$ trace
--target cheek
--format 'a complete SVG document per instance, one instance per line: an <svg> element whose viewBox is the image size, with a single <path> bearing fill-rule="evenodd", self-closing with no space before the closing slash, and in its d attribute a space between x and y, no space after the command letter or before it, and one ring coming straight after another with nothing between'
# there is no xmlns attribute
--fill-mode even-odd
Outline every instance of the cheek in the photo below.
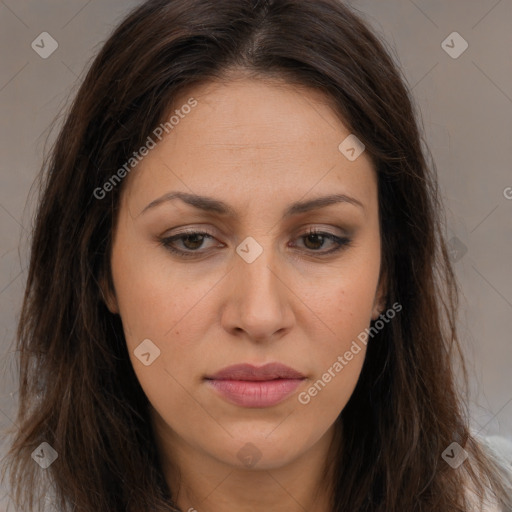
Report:
<svg viewBox="0 0 512 512"><path fill-rule="evenodd" d="M159 249L143 250L138 243L113 251L112 266L113 278L129 356L137 378L150 402L160 411L186 411L187 421L204 422L204 412L191 397L191 382L206 353L199 351L206 327L215 321L210 296L218 278L207 273L200 279L183 270L184 266L170 263L165 251Z"/></svg>
<svg viewBox="0 0 512 512"><path fill-rule="evenodd" d="M342 348L347 341L355 337L370 324L373 309L376 296L379 274L380 256L376 253L369 252L365 254L358 254L345 263L343 268L334 273L329 278L322 281L323 291L318 290L312 293L308 299L314 307L312 308L323 322L329 335L325 343L329 346Z"/></svg>
<svg viewBox="0 0 512 512"><path fill-rule="evenodd" d="M177 333L186 332L191 336L199 314L203 309L201 302L216 283L212 276L199 280L183 271L183 266L172 265L162 249L153 247L145 251L133 243L128 250L114 251L112 260L113 276L120 313L127 336L127 343L132 348L146 338L158 340L163 344Z"/></svg>
<svg viewBox="0 0 512 512"><path fill-rule="evenodd" d="M311 333L311 339L317 340L310 348L311 361L315 361L315 379L300 402L304 405L315 402L319 414L331 414L332 410L331 406L338 410L342 409L352 394L360 374L366 353L366 347L369 340L369 331L379 273L380 255L374 252L369 252L356 261L350 262L335 283L331 284L322 296L317 296L316 305L313 309L321 320L320 324L315 320L315 325L321 325L322 335ZM312 295L310 300L314 301Z"/></svg>
<svg viewBox="0 0 512 512"><path fill-rule="evenodd" d="M113 272L119 308L129 356L138 381L151 404L164 414L169 411L187 411L187 416L190 421L201 421L201 410L194 410L194 402L186 390L189 386L190 374L190 366L196 358L191 353L190 347L191 341L200 337L197 319L200 318L201 295L205 296L202 287L191 287L183 277L156 263L132 250L130 257L113 258L114 268Z"/></svg>
<svg viewBox="0 0 512 512"><path fill-rule="evenodd" d="M303 411L304 417L317 424L328 426L334 422L349 400L356 386L364 360L366 348L362 343L349 344L348 350L334 350L327 364L321 368L319 372L297 396L298 407ZM349 359L345 355L350 354Z"/></svg>
<svg viewBox="0 0 512 512"><path fill-rule="evenodd" d="M355 290L350 290L346 288L338 289L334 299L322 309L321 317L325 328L322 328L322 335L315 335L316 343L310 347L311 360L315 362L315 375L307 394L316 401L320 408L331 405L340 410L349 399L359 377L366 353L366 344L365 329L368 329L372 308L372 297L362 286L357 286Z"/></svg>

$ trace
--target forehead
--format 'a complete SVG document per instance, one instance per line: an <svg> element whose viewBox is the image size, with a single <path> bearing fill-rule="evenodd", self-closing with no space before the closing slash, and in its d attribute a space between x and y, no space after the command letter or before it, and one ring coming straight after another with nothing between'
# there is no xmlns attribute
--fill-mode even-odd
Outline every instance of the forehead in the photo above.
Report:
<svg viewBox="0 0 512 512"><path fill-rule="evenodd" d="M175 98L168 119L175 113L175 125L137 166L126 185L138 212L151 200L166 192L177 189L192 193L245 200L248 194L256 200L276 194L276 198L289 196L295 198L311 192L331 192L331 187L345 187L340 192L349 192L369 201L374 192L375 178L372 161L365 152L354 161L349 161L339 150L339 144L350 135L350 130L341 121L332 107L332 101L320 91L293 86L282 81L243 78L227 82L209 82L188 90ZM182 109L192 97L198 104L192 109Z"/></svg>
<svg viewBox="0 0 512 512"><path fill-rule="evenodd" d="M297 86L278 79L239 78L226 82L217 81L205 83L174 98L172 111L181 107L192 95L198 102L198 106L195 110L195 116L199 123L181 122L181 135L197 136L201 142L211 145L212 149L217 145L223 148L231 149L250 150L257 147L261 149L277 146L289 146L307 140L314 144L334 133L350 133L337 116L333 108L333 100L318 90ZM201 120L209 124L201 126Z"/></svg>

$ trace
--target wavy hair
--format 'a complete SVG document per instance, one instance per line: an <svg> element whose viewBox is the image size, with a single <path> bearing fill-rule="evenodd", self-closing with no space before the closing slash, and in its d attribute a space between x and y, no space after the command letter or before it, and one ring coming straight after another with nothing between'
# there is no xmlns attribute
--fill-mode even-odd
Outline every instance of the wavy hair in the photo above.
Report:
<svg viewBox="0 0 512 512"><path fill-rule="evenodd" d="M58 510L82 512L178 511L174 491L166 484L149 420L148 402L131 365L119 316L111 314L105 305L105 287L112 289L110 255L123 183L98 200L95 193L167 117L174 97L193 86L213 80L229 80L240 71L254 78L275 78L323 92L341 121L363 142L377 169L383 268L387 279L387 307L397 301L404 309L370 341L360 378L351 398L336 421L337 449L332 468L332 512L467 512L469 503L465 491L470 483L482 498L490 487L503 505L511 507L507 483L470 431L467 407L467 371L457 333L458 288L443 233L444 214L438 191L436 169L421 134L419 116L403 76L390 51L358 13L338 0L150 0L140 5L123 20L99 51L77 92L39 176L40 195L32 235L29 271L16 340L19 357L19 407L5 471L9 473L13 502L24 512L45 508L44 494L51 491ZM441 454L455 440L469 453L469 459L455 471L442 459ZM57 451L58 459L43 472L30 455L44 441ZM461 369L462 383L456 380L457 369Z"/></svg>

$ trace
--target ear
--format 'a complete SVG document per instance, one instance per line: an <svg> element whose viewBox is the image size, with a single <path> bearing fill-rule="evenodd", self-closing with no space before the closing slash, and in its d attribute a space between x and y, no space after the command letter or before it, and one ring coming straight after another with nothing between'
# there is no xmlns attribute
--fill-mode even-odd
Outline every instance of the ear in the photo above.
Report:
<svg viewBox="0 0 512 512"><path fill-rule="evenodd" d="M102 271L99 278L99 289L100 297L107 307L112 314L119 314L119 310L117 301L113 285L111 281L104 271Z"/></svg>
<svg viewBox="0 0 512 512"><path fill-rule="evenodd" d="M372 312L372 320L377 320L379 316L383 313L386 306L388 289L388 282L386 270L382 270L380 275L379 280L377 291L375 296L373 309Z"/></svg>

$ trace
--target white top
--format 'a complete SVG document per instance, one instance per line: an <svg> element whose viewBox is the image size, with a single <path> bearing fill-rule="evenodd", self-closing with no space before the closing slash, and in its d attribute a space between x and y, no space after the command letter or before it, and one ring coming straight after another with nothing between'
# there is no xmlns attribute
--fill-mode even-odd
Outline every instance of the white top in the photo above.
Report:
<svg viewBox="0 0 512 512"><path fill-rule="evenodd" d="M485 438L479 438L482 448L494 461L508 473L510 480L509 485L512 486L512 440L506 438L501 436L489 436ZM472 483L468 486L467 493L468 498L474 509L469 512L512 512L509 510L505 510L500 507L494 497L492 497L488 491L482 510L479 506L479 501ZM512 504L512 493L510 497Z"/></svg>

